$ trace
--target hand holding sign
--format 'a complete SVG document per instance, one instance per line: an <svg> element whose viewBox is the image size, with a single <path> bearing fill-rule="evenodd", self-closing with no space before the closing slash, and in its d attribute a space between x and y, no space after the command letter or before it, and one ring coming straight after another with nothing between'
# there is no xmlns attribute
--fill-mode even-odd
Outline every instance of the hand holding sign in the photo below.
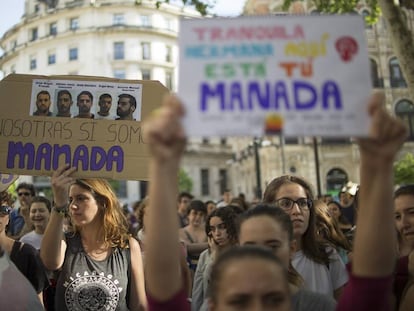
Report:
<svg viewBox="0 0 414 311"><path fill-rule="evenodd" d="M53 192L54 200L55 205L59 207L63 206L68 203L69 193L69 186L74 180L71 174L76 171L76 167L70 167L66 164L59 167L53 174L51 179L51 183Z"/></svg>

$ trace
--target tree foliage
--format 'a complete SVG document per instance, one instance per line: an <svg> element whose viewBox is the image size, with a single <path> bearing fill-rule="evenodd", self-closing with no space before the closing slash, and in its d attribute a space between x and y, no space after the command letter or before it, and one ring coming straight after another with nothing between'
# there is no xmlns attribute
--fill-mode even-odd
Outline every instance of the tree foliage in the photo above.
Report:
<svg viewBox="0 0 414 311"><path fill-rule="evenodd" d="M189 6L193 7L203 16L209 14L209 10L213 7L214 7L215 1L205 0L183 0L179 1L174 1L175 2L182 2L183 6ZM154 1L157 8L159 8L163 3L167 3L168 4L173 1L170 1L172 0L158 0Z"/></svg>
<svg viewBox="0 0 414 311"><path fill-rule="evenodd" d="M184 191L189 192L191 193L193 188L193 181L189 175L182 169L181 170L180 168L178 177L179 181L179 190L180 192Z"/></svg>
<svg viewBox="0 0 414 311"><path fill-rule="evenodd" d="M414 158L413 154L409 153L407 153L403 158L394 165L394 173L395 183L399 185L408 184L413 184L414 182Z"/></svg>

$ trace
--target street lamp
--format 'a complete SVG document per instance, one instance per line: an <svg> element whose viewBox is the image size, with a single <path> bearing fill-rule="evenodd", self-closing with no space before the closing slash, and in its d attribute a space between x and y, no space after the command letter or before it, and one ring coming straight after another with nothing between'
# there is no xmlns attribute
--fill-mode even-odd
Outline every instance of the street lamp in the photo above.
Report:
<svg viewBox="0 0 414 311"><path fill-rule="evenodd" d="M259 147L261 144L261 139L259 139L255 137L253 140L254 153L255 161L256 181L256 197L260 200L262 197L261 178L260 155L259 157Z"/></svg>

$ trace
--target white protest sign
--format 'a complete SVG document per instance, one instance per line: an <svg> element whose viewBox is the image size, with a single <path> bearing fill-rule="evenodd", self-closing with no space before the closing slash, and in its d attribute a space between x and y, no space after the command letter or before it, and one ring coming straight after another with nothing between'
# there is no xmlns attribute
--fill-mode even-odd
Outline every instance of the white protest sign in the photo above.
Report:
<svg viewBox="0 0 414 311"><path fill-rule="evenodd" d="M340 15L310 16L262 16L231 18L181 19L179 40L180 54L179 96L184 102L186 113L183 124L189 137L262 135L282 132L287 136L364 136L368 135L369 121L366 104L372 89L369 60L362 16Z"/></svg>

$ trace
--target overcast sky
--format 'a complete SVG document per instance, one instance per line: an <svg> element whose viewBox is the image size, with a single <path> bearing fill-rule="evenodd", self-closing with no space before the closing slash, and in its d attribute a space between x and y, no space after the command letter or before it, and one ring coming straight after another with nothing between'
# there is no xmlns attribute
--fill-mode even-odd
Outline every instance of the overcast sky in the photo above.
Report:
<svg viewBox="0 0 414 311"><path fill-rule="evenodd" d="M3 36L4 32L10 28L15 24L19 22L20 18L23 14L24 8L24 0L0 0L0 36ZM213 12L221 16L235 16L240 15L244 4L246 0L216 0L216 5Z"/></svg>

